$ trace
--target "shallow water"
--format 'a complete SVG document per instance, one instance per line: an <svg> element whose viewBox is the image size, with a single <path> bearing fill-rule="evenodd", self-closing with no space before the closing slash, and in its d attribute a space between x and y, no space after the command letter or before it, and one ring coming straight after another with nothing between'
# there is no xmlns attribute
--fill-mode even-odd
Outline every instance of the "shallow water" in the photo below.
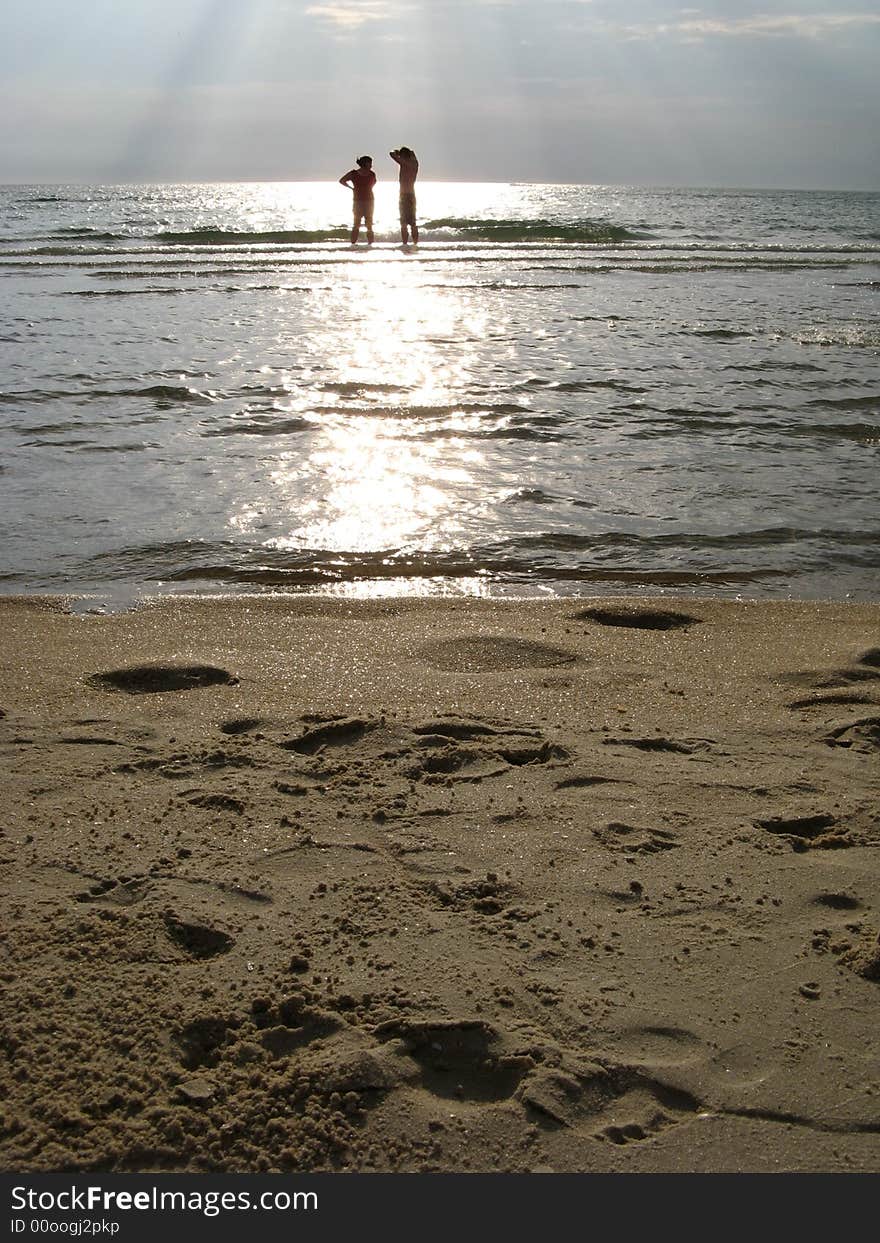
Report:
<svg viewBox="0 0 880 1243"><path fill-rule="evenodd" d="M880 537L876 492L880 423L880 195L867 193L731 192L566 186L421 184L421 246L404 250L396 239L394 186L379 185L376 247L348 245L348 198L342 187L304 184L128 187L7 187L2 189L0 341L4 362L0 407L1 591L93 593L113 604L160 592L315 589L345 593L596 594L610 592L775 597L877 598Z"/></svg>

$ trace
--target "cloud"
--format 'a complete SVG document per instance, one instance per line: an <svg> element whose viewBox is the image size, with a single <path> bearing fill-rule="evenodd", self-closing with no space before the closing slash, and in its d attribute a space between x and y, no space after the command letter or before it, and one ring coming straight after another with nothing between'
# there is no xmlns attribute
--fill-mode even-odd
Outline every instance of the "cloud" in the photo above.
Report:
<svg viewBox="0 0 880 1243"><path fill-rule="evenodd" d="M470 10L476 8L522 8L522 0L339 0L326 3L313 4L305 9L306 16L314 17L344 32L354 30L371 22L387 22L421 9L439 11ZM592 3L594 0L576 0L580 3Z"/></svg>
<svg viewBox="0 0 880 1243"><path fill-rule="evenodd" d="M688 40L698 40L714 37L775 37L792 36L804 38L814 38L843 29L869 25L880 25L880 15L867 13L844 14L834 13L792 14L773 16L759 14L741 18L703 18L693 15L697 10L682 10L683 19L669 22L621 25L617 23L602 23L606 30L615 31L633 39L644 39L667 35L678 36Z"/></svg>
<svg viewBox="0 0 880 1243"><path fill-rule="evenodd" d="M402 7L384 0L344 0L346 2L311 5L305 11L307 16L315 17L342 30L353 30L370 22L391 20L400 13Z"/></svg>

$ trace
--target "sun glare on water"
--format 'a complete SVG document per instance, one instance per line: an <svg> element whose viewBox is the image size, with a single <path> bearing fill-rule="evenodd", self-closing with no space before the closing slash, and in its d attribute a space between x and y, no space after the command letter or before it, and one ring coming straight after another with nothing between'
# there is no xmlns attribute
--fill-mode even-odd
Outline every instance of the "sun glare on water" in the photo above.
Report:
<svg viewBox="0 0 880 1243"><path fill-rule="evenodd" d="M289 410L311 423L313 432L279 454L267 474L267 504L287 529L263 542L274 553L318 549L342 555L387 554L388 559L454 549L462 529L462 497L472 493L474 506L482 506L476 479L483 457L466 433L475 426L480 414L456 405L456 395L469 387L476 362L473 345L485 336L485 313L458 290L430 288L419 264L406 255L386 250L358 256L331 285L314 295L316 325L305 346L311 364L301 396L292 380ZM240 530L249 527L248 507L234 521Z"/></svg>

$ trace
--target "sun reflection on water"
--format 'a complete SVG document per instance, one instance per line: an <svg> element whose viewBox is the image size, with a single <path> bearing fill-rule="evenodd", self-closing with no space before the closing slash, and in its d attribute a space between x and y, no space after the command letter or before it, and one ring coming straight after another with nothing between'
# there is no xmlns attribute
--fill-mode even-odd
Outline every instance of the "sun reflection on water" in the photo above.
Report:
<svg viewBox="0 0 880 1243"><path fill-rule="evenodd" d="M277 552L317 549L355 554L376 553L400 556L455 548L461 529L462 497L474 488L474 474L483 459L472 441L455 437L473 423L474 413L456 407L456 398L471 382L473 343L484 336L484 315L457 290L428 288L417 265L403 254L392 259L363 255L354 263L347 279L320 293L319 318L309 342L311 381L296 411L314 425L306 451L285 449L269 472L273 507L286 506L285 531L266 540L264 546Z"/></svg>
<svg viewBox="0 0 880 1243"><path fill-rule="evenodd" d="M323 495L306 502L301 512L302 522L287 536L267 541L270 547L288 549L306 547L355 552L441 547L451 538L456 524L442 483L461 481L462 475L439 462L436 448L399 440L394 419L375 419L368 416L327 417L323 427L322 444L301 464L289 457L272 476L282 487L292 471L323 480Z"/></svg>

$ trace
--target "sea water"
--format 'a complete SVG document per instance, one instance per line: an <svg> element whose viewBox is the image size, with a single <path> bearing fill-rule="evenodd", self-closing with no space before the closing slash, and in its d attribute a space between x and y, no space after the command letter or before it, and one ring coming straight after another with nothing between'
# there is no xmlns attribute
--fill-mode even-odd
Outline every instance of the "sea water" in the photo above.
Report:
<svg viewBox="0 0 880 1243"><path fill-rule="evenodd" d="M396 187L386 179L377 191L375 246L351 248L349 194L336 184L0 187L0 531L0 592L87 594L111 607L154 594L313 590L353 594L683 594L770 598L877 599L880 531L877 496L880 410L880 194L735 191L536 185L419 183L420 246L402 247L396 222Z"/></svg>

